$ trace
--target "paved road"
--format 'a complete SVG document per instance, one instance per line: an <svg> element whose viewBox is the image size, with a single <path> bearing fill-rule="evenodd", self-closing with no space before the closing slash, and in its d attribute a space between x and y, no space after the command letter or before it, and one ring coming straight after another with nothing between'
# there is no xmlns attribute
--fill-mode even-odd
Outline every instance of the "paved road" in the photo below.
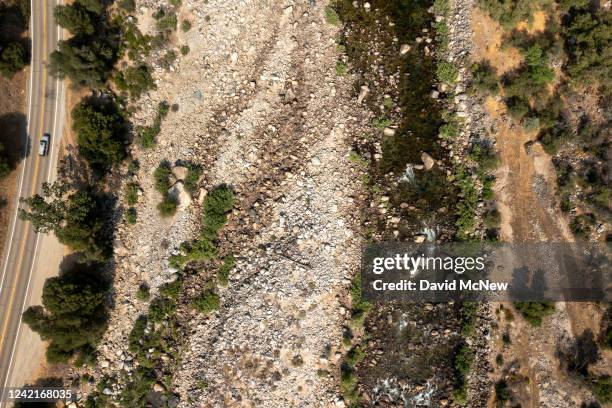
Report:
<svg viewBox="0 0 612 408"><path fill-rule="evenodd" d="M62 34L53 19L53 8L60 0L32 0L30 31L32 46L31 74L28 85L28 129L27 156L21 164L17 187L18 197L26 197L41 191L42 182L53 180L55 175L62 125L64 91L62 83L50 75L47 68L49 54L56 48L58 40ZM45 254L40 253L40 236L33 231L30 224L20 221L14 213L9 226L6 249L2 259L0 274L0 387L14 384L10 380L15 363L13 358L21 331L21 315L27 303L33 271L39 270L37 263L45 264ZM42 157L38 155L39 141L43 133L49 133L51 137L51 145L48 156Z"/></svg>

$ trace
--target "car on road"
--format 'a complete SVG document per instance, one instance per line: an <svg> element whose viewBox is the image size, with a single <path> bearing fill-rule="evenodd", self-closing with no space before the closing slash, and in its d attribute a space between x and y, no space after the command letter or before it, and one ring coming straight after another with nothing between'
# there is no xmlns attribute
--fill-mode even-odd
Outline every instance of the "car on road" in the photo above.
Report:
<svg viewBox="0 0 612 408"><path fill-rule="evenodd" d="M48 154L50 141L50 136L48 133L44 133L40 141L39 148L39 154L40 156L44 156Z"/></svg>

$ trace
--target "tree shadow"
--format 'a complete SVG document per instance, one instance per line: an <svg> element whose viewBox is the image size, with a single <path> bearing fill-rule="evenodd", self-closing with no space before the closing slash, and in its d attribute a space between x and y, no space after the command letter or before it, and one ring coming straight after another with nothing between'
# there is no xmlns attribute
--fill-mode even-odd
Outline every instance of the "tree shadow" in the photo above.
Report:
<svg viewBox="0 0 612 408"><path fill-rule="evenodd" d="M30 139L27 134L27 118L23 113L13 112L4 115L0 115L0 142L4 148L2 155L6 157L11 168L14 169L20 161L28 155L30 150Z"/></svg>

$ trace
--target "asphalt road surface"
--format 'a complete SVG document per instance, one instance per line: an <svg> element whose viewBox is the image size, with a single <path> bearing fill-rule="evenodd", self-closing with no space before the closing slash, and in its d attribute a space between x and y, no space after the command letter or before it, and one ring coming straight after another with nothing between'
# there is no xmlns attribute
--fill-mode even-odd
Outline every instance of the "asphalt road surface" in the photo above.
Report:
<svg viewBox="0 0 612 408"><path fill-rule="evenodd" d="M32 43L32 55L28 88L28 120L26 150L26 156L20 166L17 189L18 197L27 197L40 192L43 182L50 181L55 177L57 158L61 136L63 109L63 84L48 72L49 54L56 49L57 43L62 34L53 19L53 7L62 0L32 0L30 31ZM15 351L20 339L20 332L24 331L21 321L22 312L27 305L26 300L29 294L33 271L39 270L37 263L45 264L45 254L40 253L40 234L35 234L30 224L17 219L15 211L10 221L5 252L0 265L0 387L14 385L10 381L14 364ZM39 156L38 149L40 139L45 132L52 136L48 156ZM0 402L0 406L6 406L5 402Z"/></svg>

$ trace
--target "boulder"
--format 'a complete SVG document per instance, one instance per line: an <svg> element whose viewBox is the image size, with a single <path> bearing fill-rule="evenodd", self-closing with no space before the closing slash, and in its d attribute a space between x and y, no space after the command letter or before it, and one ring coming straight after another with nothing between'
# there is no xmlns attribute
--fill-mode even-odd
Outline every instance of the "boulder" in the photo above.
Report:
<svg viewBox="0 0 612 408"><path fill-rule="evenodd" d="M395 135L395 129L390 127L385 127L383 131L384 136L388 136L389 137Z"/></svg>
<svg viewBox="0 0 612 408"><path fill-rule="evenodd" d="M153 391L162 393L166 391L166 387L161 383L160 382L156 382L153 386Z"/></svg>
<svg viewBox="0 0 612 408"><path fill-rule="evenodd" d="M404 55L408 53L411 49L411 46L407 44L402 44L400 48L400 55Z"/></svg>
<svg viewBox="0 0 612 408"><path fill-rule="evenodd" d="M188 207L192 202L191 194L187 192L184 187L184 183L182 181L178 181L168 190L168 194L178 200L178 209L183 210Z"/></svg>
<svg viewBox="0 0 612 408"><path fill-rule="evenodd" d="M183 180L186 178L188 171L187 167L181 166L174 166L172 170L172 172L178 181L179 180Z"/></svg>
<svg viewBox="0 0 612 408"><path fill-rule="evenodd" d="M423 163L425 167L425 170L429 170L432 169L435 164L435 162L433 158L428 154L424 152L422 152L421 155L421 160Z"/></svg>
<svg viewBox="0 0 612 408"><path fill-rule="evenodd" d="M357 101L358 104L361 104L367 96L369 93L369 87L366 85L362 85L360 89L360 92Z"/></svg>

